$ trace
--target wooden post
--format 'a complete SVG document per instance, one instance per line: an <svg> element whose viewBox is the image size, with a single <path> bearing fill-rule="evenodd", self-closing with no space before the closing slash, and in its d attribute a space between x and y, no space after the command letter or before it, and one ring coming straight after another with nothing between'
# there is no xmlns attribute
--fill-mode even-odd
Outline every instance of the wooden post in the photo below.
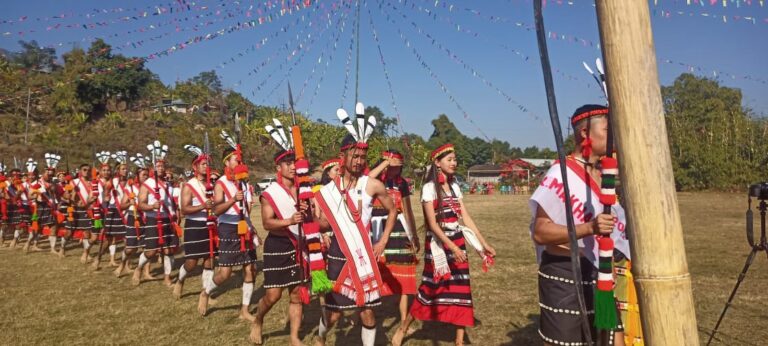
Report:
<svg viewBox="0 0 768 346"><path fill-rule="evenodd" d="M613 128L617 144L622 186L628 211L628 220L631 231L632 270L637 284L641 315L646 345L698 345L699 341L690 278L688 271L672 168L657 70L648 3L644 0L597 0L597 13L604 57Z"/></svg>

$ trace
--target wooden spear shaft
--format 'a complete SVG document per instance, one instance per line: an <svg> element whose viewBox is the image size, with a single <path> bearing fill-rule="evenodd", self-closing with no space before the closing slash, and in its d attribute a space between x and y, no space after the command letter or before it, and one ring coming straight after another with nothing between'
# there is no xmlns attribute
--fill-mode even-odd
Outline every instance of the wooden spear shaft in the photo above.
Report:
<svg viewBox="0 0 768 346"><path fill-rule="evenodd" d="M646 345L698 345L697 325L676 194L657 70L648 3L644 0L596 0L597 14L604 57L613 128L619 152L620 173L628 211L632 257L632 271L636 282Z"/></svg>

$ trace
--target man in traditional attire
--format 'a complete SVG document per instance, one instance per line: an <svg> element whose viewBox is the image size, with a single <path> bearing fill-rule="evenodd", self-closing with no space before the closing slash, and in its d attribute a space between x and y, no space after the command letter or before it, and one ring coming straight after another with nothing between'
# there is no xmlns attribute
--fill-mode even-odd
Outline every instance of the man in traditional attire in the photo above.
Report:
<svg viewBox="0 0 768 346"><path fill-rule="evenodd" d="M165 158L168 150L166 145L161 146L159 141L155 141L151 146L154 168L150 177L140 186L139 195L139 209L144 212L146 222L144 230L143 252L140 256L138 265L134 272L132 280L134 285L139 285L141 281L140 277L141 271L147 263L160 254L163 256L163 263L164 283L168 288L172 286L171 276L173 260L173 255L179 245L179 239L174 229L174 224L177 216L172 198L172 189L170 182L164 181L166 163Z"/></svg>
<svg viewBox="0 0 768 346"><path fill-rule="evenodd" d="M126 214L126 222L125 245L121 258L121 262L115 270L114 275L119 278L124 270L128 267L128 260L141 249L144 239L144 234L145 222L144 213L139 207L139 198L140 188L145 182L149 176L148 163L144 156L138 154L135 156L131 156L130 160L136 167L133 179L127 181L126 186L127 201L128 207ZM143 278L148 280L152 279L150 272L150 265L146 264L144 268Z"/></svg>
<svg viewBox="0 0 768 346"><path fill-rule="evenodd" d="M397 216L397 211L383 184L378 180L369 178L364 172L368 147L367 141L373 130L372 121L364 119L364 106L360 102L356 106L357 121L355 125L341 108L337 113L350 134L343 139L341 146L342 171L341 176L322 187L316 194L316 199L320 208L320 228L332 228L333 235L328 253L328 277L335 282L333 291L325 296L325 305L329 313L328 318L321 318L318 333L317 344L324 345L327 332L339 318L344 310L359 309L362 327L361 336L361 344L367 346L374 344L376 337L376 319L372 308L381 304L381 297L391 294L390 290L385 286L377 264L377 259L383 254L388 238L394 227ZM381 239L376 244L372 244L369 232L374 199L380 200L382 207L387 210L387 219Z"/></svg>
<svg viewBox="0 0 768 346"><path fill-rule="evenodd" d="M574 152L566 158L570 198L573 208L573 215L579 246L581 273L573 273L571 267L570 249L566 220L564 185L559 161L551 167L530 199L529 204L532 213L531 234L536 248L537 260L539 264L538 279L541 314L539 333L545 344L580 344L590 342L582 332L582 317L574 285L576 275L581 275L587 312L591 322L594 314L595 281L598 277L598 260L600 256L596 236L609 236L614 242L615 250L628 258L630 253L626 232L626 220L623 208L617 202L611 207L612 215L602 213L603 207L601 203L601 171L595 167L601 157L606 155L609 112L607 106L587 105L577 109L571 119L576 144ZM624 345L623 328L620 320L618 328L607 335L616 345ZM592 330L593 337L599 334Z"/></svg>
<svg viewBox="0 0 768 346"><path fill-rule="evenodd" d="M200 259L203 259L203 272L201 281L203 285L210 280L214 274L213 267L213 261L216 254L215 243L216 231L215 220L211 220L213 204L213 196L208 193L211 181L207 179L209 160L209 155L197 147L189 145L184 147L196 156L192 161L193 177L186 182L181 190L180 207L185 219L184 229L183 244L185 263L180 267L178 278L172 294L179 300L183 291L184 280L187 276L197 265Z"/></svg>
<svg viewBox="0 0 768 346"><path fill-rule="evenodd" d="M219 255L218 265L219 271L205 283L205 288L201 291L198 302L198 312L204 316L207 312L209 295L232 276L232 267L242 266L243 270L242 301L240 312L240 318L251 322L255 319L248 309L253 292L255 276L254 263L256 259L256 247L258 243L250 217L250 207L252 203L251 194L247 193L248 187L244 180L247 176L247 169L242 163L240 146L226 134L228 144L232 147L224 150L223 154L224 170L224 176L216 182L214 190L214 212L218 217Z"/></svg>
<svg viewBox="0 0 768 346"><path fill-rule="evenodd" d="M303 309L300 293L304 268L299 265L304 249L297 251L301 234L299 228L304 219L307 206L303 205L297 209L298 204L297 188L295 184L296 171L295 154L281 125L278 129L268 128L268 130L278 131L279 135L274 137L281 148L273 157L276 167L276 181L268 186L261 194L261 208L262 224L268 233L264 243L264 287L267 293L259 300L251 334L251 342L261 344L263 318L281 298L284 290L287 289L289 293L288 317L290 322L290 341L292 345L302 345L298 333L301 322Z"/></svg>
<svg viewBox="0 0 768 346"><path fill-rule="evenodd" d="M91 244L91 234L93 230L92 205L97 202L98 197L92 193L93 185L90 165L83 164L79 167L78 176L72 183L76 198L75 206L73 214L73 237L82 239L83 253L80 259L81 263L87 263Z"/></svg>

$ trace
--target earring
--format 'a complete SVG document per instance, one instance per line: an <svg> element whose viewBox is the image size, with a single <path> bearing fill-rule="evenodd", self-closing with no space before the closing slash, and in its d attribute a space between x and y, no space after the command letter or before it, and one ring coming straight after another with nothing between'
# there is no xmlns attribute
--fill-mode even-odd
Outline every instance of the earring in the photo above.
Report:
<svg viewBox="0 0 768 346"><path fill-rule="evenodd" d="M446 178L445 174L443 174L441 170L438 167L437 177L438 183L441 184L445 183L447 179Z"/></svg>
<svg viewBox="0 0 768 346"><path fill-rule="evenodd" d="M581 151L583 159L588 160L590 158L592 150L592 142L591 138L587 137L588 138L583 139L581 143Z"/></svg>

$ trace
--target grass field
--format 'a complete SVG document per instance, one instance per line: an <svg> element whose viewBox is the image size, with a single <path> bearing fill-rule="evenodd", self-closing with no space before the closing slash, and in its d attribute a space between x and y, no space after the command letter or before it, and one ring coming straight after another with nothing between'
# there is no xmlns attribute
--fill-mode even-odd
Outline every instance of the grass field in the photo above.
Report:
<svg viewBox="0 0 768 346"><path fill-rule="evenodd" d="M241 296L239 275L229 282L230 290L220 296L207 317L199 317L195 311L200 284L199 272L187 280L183 298L177 302L160 282L147 282L136 288L130 285L130 274L116 280L108 266L98 272L90 272L79 261L80 252L73 242L66 258L62 260L47 253L31 253L24 256L21 251L1 250L0 258L0 344L16 345L39 344L180 344L191 345L216 344L224 345L245 344L250 326L237 318ZM476 345L529 345L540 344L536 331L538 313L535 258L528 232L529 215L526 196L466 196L466 202L480 228L499 253L495 265L488 273L481 273L478 256L471 255L473 273L472 282L477 326L468 331L468 343ZM744 234L744 215L747 200L744 195L709 193L679 194L689 267L692 276L700 338L705 342L742 268L749 250ZM719 345L760 345L768 338L768 259L762 253L755 260L718 334ZM453 328L441 324L417 323L420 330L406 340L406 345L448 345L452 343ZM263 328L266 345L286 345L288 330L284 321L287 301L280 301L267 317ZM377 310L379 329L377 344L386 344L398 320L396 306L390 303ZM301 332L305 342L311 345L319 317L317 301L306 307ZM329 344L358 345L360 329L346 325L331 331ZM263 289L257 289L253 298L254 304L263 294ZM259 288L263 277L259 275L256 284ZM155 274L162 270L155 264Z"/></svg>

